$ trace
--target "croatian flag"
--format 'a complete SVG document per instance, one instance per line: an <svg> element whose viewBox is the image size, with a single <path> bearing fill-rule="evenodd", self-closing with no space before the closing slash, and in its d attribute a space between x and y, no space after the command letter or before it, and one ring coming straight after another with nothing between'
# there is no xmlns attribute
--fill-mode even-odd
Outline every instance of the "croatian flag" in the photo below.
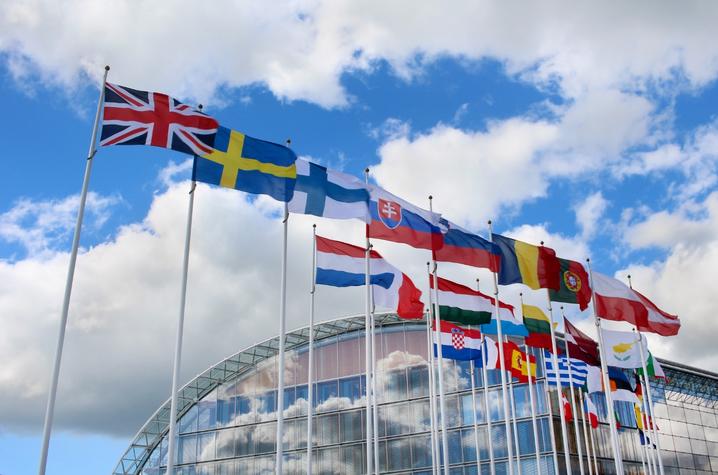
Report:
<svg viewBox="0 0 718 475"><path fill-rule="evenodd" d="M353 176L329 169L302 159L296 159L296 166L297 175L293 198L288 205L290 213L307 214L336 219L346 219L357 218L367 222L369 218L369 193L363 182Z"/></svg>
<svg viewBox="0 0 718 475"><path fill-rule="evenodd" d="M406 275L383 259L379 253L372 250L370 254L369 268L373 300L375 305L393 310L400 318L415 319L422 318L424 314L424 305L421 300L421 292ZM357 246L317 236L316 246L317 256L316 284L339 287L365 286L365 249Z"/></svg>
<svg viewBox="0 0 718 475"><path fill-rule="evenodd" d="M450 359L467 361L470 360L478 360L482 358L481 347L481 331L474 329L470 329L464 328L446 321L441 321L440 331L434 341L434 354L438 355L437 341L441 345L442 357ZM436 332L436 321L434 321L432 327Z"/></svg>
<svg viewBox="0 0 718 475"><path fill-rule="evenodd" d="M415 206L376 186L368 185L370 193L370 201L369 205L370 219L367 229L368 237L380 239L407 244L413 247L430 250L440 248L443 241L443 237L441 231L440 214L434 213Z"/></svg>

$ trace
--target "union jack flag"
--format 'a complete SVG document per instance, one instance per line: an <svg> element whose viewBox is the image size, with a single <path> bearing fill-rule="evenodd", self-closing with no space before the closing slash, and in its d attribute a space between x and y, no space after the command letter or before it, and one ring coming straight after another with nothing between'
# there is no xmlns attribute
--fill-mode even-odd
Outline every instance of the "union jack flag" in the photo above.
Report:
<svg viewBox="0 0 718 475"><path fill-rule="evenodd" d="M216 120L165 94L153 92L140 91L118 85L107 83L105 89L103 123L100 142L101 146L122 145L150 145L174 150L193 155L203 155L212 151L215 137L219 125Z"/></svg>

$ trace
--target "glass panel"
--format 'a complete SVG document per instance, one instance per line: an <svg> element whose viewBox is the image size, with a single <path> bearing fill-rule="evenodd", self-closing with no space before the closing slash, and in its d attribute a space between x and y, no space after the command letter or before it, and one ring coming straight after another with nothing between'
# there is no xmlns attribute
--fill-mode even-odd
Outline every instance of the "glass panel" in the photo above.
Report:
<svg viewBox="0 0 718 475"><path fill-rule="evenodd" d="M215 432L205 433L199 434L198 438L197 449L197 461L208 461L215 460Z"/></svg>
<svg viewBox="0 0 718 475"><path fill-rule="evenodd" d="M186 463L192 463L196 461L197 443L197 439L196 435L188 435L179 437L178 444L177 463L181 464Z"/></svg>
<svg viewBox="0 0 718 475"><path fill-rule="evenodd" d="M179 420L179 433L197 432L197 419L198 409L196 405L190 408Z"/></svg>
<svg viewBox="0 0 718 475"><path fill-rule="evenodd" d="M412 449L412 468L422 468L430 466L432 462L431 453L432 455L431 440L430 436L419 436L411 439Z"/></svg>
<svg viewBox="0 0 718 475"><path fill-rule="evenodd" d="M410 440L405 438L392 440L387 442L388 465L388 469L393 471L407 469L411 468L411 463Z"/></svg>
<svg viewBox="0 0 718 475"><path fill-rule="evenodd" d="M362 440L363 436L364 420L364 415L362 411L350 411L348 412L343 412L339 414L340 419L341 441L346 442Z"/></svg>
<svg viewBox="0 0 718 475"><path fill-rule="evenodd" d="M235 454L235 449L234 445L235 439L235 429L228 429L226 430L217 431L216 436L216 455L218 459L233 457Z"/></svg>

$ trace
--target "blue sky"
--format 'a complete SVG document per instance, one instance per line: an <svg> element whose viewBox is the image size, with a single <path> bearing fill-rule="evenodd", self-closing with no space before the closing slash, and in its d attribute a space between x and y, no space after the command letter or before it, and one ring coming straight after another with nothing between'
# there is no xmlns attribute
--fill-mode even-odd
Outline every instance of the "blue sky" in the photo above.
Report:
<svg viewBox="0 0 718 475"><path fill-rule="evenodd" d="M532 242L543 240L566 258L591 259L601 273L635 276L634 284L662 307L681 316L684 327L677 338L649 340L655 354L718 371L718 356L713 349L715 293L711 291L718 259L718 117L718 51L714 39L715 7L697 3L678 6L621 5L570 7L556 3L529 7L518 17L499 4L459 2L451 13L437 4L414 5L412 18L381 4L291 2L269 13L253 6L223 13L186 1L169 10L154 4L139 18L129 3L119 5L111 22L101 22L102 8L72 1L44 4L12 0L0 7L0 96L9 115L0 138L6 179L0 193L0 321L0 356L6 363L0 374L0 475L34 474L70 241L103 65L112 64L109 80L138 89L163 91L192 104L200 103L224 125L278 143L290 138L297 154L359 176L368 165L373 181L423 207L432 193L437 211L485 236L487 219L493 219L496 231ZM186 156L148 147L100 148L95 161L70 316L49 473L109 473L131 436L169 394L171 356L190 165ZM197 198L188 301L184 381L217 361L273 333L279 274L280 228L272 200L201 186ZM293 215L290 230L290 329L304 324L311 218ZM403 246L380 242L376 247L424 288L424 253ZM318 296L320 319L363 311L361 296L327 291ZM322 235L361 243L360 223L317 221ZM485 274L447 265L445 276L468 283ZM204 27L182 36L166 23L180 24L200 18ZM520 288L506 288L504 298L514 304ZM541 304L542 296L529 293L528 300ZM579 323L587 316L568 310ZM221 41L212 31L230 31Z"/></svg>

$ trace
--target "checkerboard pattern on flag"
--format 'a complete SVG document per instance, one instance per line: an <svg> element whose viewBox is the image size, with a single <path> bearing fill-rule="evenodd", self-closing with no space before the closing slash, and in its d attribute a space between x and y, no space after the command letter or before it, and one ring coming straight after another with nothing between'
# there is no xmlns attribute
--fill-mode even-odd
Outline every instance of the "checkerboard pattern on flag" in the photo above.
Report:
<svg viewBox="0 0 718 475"><path fill-rule="evenodd" d="M459 360L476 360L481 358L481 332L477 329L470 329L461 327L445 321L441 321L441 329L438 333L438 340L442 347L442 357L445 358ZM438 354L435 340L434 347L435 354ZM436 322L434 322L432 327L436 332Z"/></svg>
<svg viewBox="0 0 718 475"><path fill-rule="evenodd" d="M192 155L208 154L212 149L219 124L216 120L163 93L141 91L114 84L107 83L105 87L103 118L100 146L125 145L148 145L170 149Z"/></svg>

